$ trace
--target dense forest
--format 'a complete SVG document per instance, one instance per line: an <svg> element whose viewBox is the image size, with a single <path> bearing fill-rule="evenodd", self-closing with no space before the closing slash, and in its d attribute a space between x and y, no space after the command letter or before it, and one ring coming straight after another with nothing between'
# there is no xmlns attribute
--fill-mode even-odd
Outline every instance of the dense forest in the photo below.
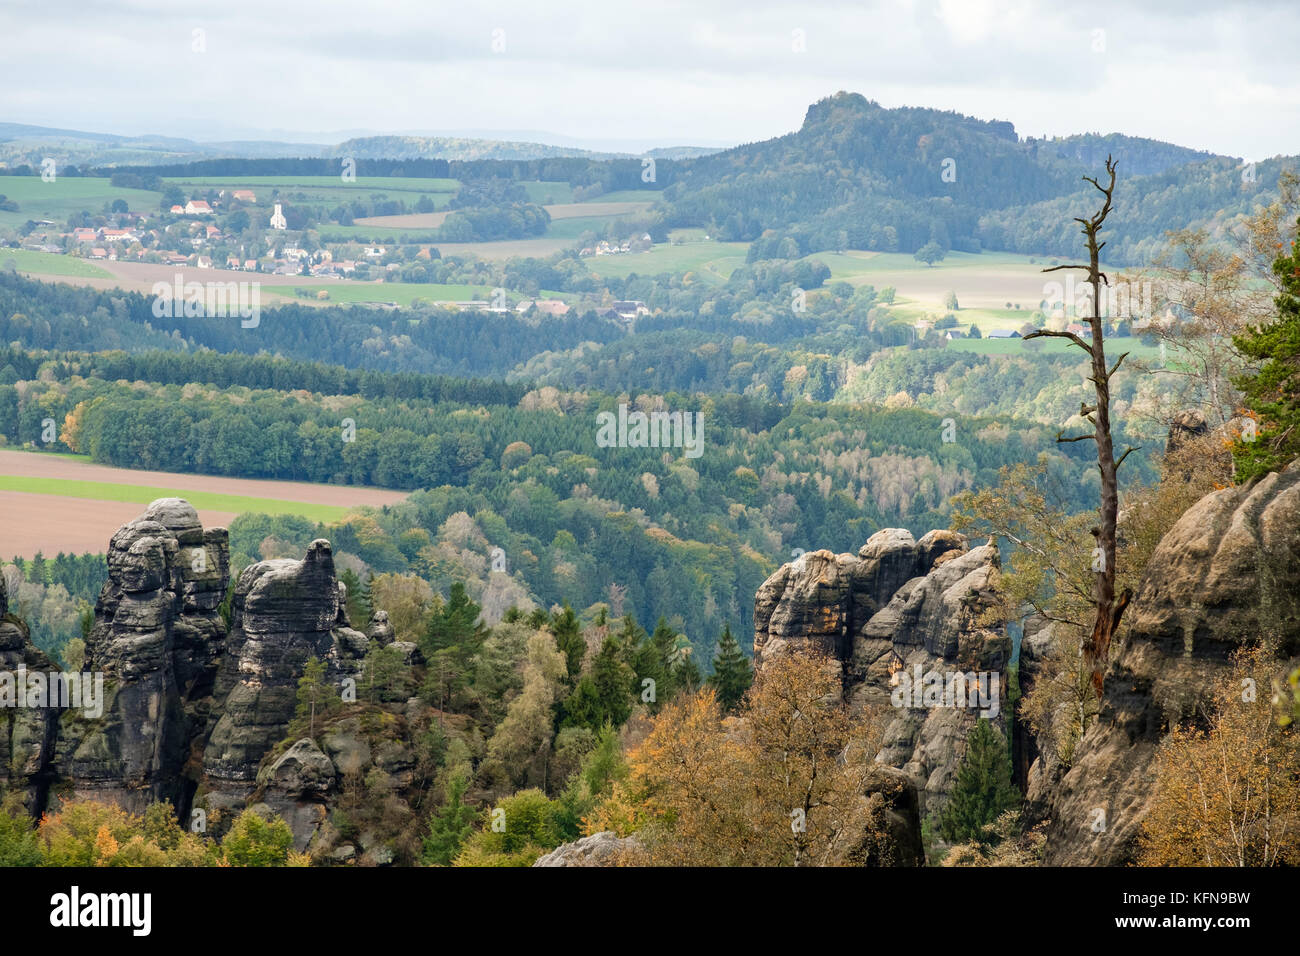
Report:
<svg viewBox="0 0 1300 956"><path fill-rule="evenodd" d="M32 354L10 350L5 360L14 384L0 385L0 431L7 443L86 453L95 461L126 467L421 489L405 503L323 530L304 523L246 543L242 561L260 559L262 538L275 537L300 549L320 532L376 572L414 572L445 590L454 579L483 579L489 551L501 547L519 578L512 595L585 608L606 599L613 584L626 591L626 607L647 620L672 609L681 628L706 646L726 623L746 633L755 586L794 549L808 544L852 551L880 527L910 527L919 534L946 523L950 495L990 481L1008 460L1034 461L1051 433L1046 426L1007 419L954 417L955 441L944 440L945 416L916 409L796 402L786 406L738 395L608 393L403 376L387 376L231 354ZM601 449L596 442L596 415L622 402L641 408L701 412L709 454L695 461L674 450ZM1068 448L1051 456L1066 485L1085 495L1090 476L1084 458ZM58 422L58 442L40 442L45 420Z"/></svg>

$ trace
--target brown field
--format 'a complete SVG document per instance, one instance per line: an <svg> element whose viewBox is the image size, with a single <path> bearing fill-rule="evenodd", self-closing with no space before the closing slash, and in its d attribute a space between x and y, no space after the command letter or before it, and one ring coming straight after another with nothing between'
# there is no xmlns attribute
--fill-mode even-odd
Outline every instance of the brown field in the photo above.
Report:
<svg viewBox="0 0 1300 956"><path fill-rule="evenodd" d="M7 560L16 556L31 557L40 551L51 558L59 552L79 554L105 552L112 534L122 525L141 514L145 506L136 503L107 501L6 491L0 491L0 514L5 516L0 524L0 559ZM202 510L198 512L204 527L225 526L237 515L230 512Z"/></svg>
<svg viewBox="0 0 1300 956"><path fill-rule="evenodd" d="M381 506L405 499L407 492L369 487L344 486L124 469L50 455L6 449L0 451L0 475L75 480L150 487L187 489L193 491L338 507ZM145 505L137 503L0 490L0 557L29 556L40 550L51 555L61 552L103 551L117 527L142 513ZM226 525L236 516L235 512L199 508L200 517L206 527Z"/></svg>

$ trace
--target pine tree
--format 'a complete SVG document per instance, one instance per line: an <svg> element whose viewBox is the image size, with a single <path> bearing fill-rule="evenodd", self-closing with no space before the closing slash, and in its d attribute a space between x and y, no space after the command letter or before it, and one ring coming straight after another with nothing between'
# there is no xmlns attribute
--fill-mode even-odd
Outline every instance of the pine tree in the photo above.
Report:
<svg viewBox="0 0 1300 956"><path fill-rule="evenodd" d="M1290 255L1279 256L1272 268L1280 279L1282 290L1276 299L1279 319L1266 325L1248 329L1234 337L1234 344L1246 357L1263 361L1257 372L1240 377L1233 382L1242 390L1245 404L1259 420L1258 432L1246 432L1234 447L1237 480L1244 481L1283 468L1300 454L1300 237L1296 237Z"/></svg>
<svg viewBox="0 0 1300 956"><path fill-rule="evenodd" d="M422 859L426 864L449 865L473 831L474 810L461 801L467 785L464 777L457 775L452 777L448 783L446 801L429 818L430 833L423 840Z"/></svg>
<svg viewBox="0 0 1300 956"><path fill-rule="evenodd" d="M303 676L299 679L296 697L296 717L307 717L309 724L308 735L314 737L316 720L336 710L341 703L340 695L326 680L326 668L324 663L313 655L305 663Z"/></svg>
<svg viewBox="0 0 1300 956"><path fill-rule="evenodd" d="M486 629L479 621L480 607L468 598L464 584L458 581L451 584L448 601L431 615L421 645L427 659L439 651L456 648L461 657L467 658L478 650L487 634Z"/></svg>
<svg viewBox="0 0 1300 956"><path fill-rule="evenodd" d="M634 670L624 659L624 650L618 638L612 635L606 638L594 659L589 673L584 675L568 698L564 700L562 726L585 726L598 732L606 722L616 727L626 722L632 711L632 690L636 676Z"/></svg>
<svg viewBox="0 0 1300 956"><path fill-rule="evenodd" d="M724 631L719 639L713 665L713 673L707 682L715 688L720 703L725 711L734 711L753 682L753 669L730 630L729 625L724 625Z"/></svg>
<svg viewBox="0 0 1300 956"><path fill-rule="evenodd" d="M369 590L368 585L364 584L356 573L350 569L346 569L338 575L340 581L346 589L346 607L349 619L354 627L363 627L369 620L371 613Z"/></svg>
<svg viewBox="0 0 1300 956"><path fill-rule="evenodd" d="M954 843L985 840L983 828L1006 810L1013 808L1019 800L1019 795L1011 780L1011 764L1004 735L992 727L990 720L980 718L967 738L967 748L947 804L940 818L940 832L945 840Z"/></svg>
<svg viewBox="0 0 1300 956"><path fill-rule="evenodd" d="M554 635L557 648L565 655L567 667L567 683L571 687L576 684L586 650L586 644L582 634L581 626L576 614L566 601L560 612L552 615L550 624Z"/></svg>

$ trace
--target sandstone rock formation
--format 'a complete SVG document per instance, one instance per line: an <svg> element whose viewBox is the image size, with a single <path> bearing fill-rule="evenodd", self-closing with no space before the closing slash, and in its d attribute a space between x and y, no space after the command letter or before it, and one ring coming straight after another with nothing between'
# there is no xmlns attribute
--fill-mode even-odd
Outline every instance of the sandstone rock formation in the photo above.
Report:
<svg viewBox="0 0 1300 956"><path fill-rule="evenodd" d="M306 739L277 754L294 714L298 682L311 655L325 662L326 680L336 688L359 676L370 639L350 626L328 541L313 541L302 560L281 559L257 563L243 571L231 597L229 634L222 609L229 581L228 534L222 528L204 530L193 507L181 499L160 499L113 535L107 553L108 577L97 602L83 670L104 674L104 705L99 717L76 709L13 708L0 712L0 783L24 793L31 813L45 811L53 794L112 802L138 814L155 801L170 801L185 818L197 788L207 810L228 810L227 822L254 797L289 820L300 849L313 837L325 816L324 805L350 771L390 773L394 788L411 785L414 759L397 744L372 757L366 747L330 749L330 741L347 736L337 729L324 737L325 750ZM8 613L7 596L0 578L0 671L52 671L58 669L31 643L25 624ZM378 611L375 623L386 627L388 616Z"/></svg>
<svg viewBox="0 0 1300 956"><path fill-rule="evenodd" d="M1131 862L1150 799L1154 757L1161 737L1177 722L1191 720L1229 673L1229 658L1237 650L1265 637L1282 657L1300 655L1300 462L1248 485L1213 492L1191 507L1159 543L1139 588L1106 680L1101 713L1077 747L1072 765L1050 797L1050 825L1044 862L1050 865L1113 865Z"/></svg>
<svg viewBox="0 0 1300 956"><path fill-rule="evenodd" d="M327 663L327 679L337 687L345 677L356 677L368 639L348 626L329 542L319 539L311 543L303 560L277 559L255 563L243 571L233 594L231 628L225 644L215 691L222 704L203 753L203 787L209 808L241 807L254 788L260 762L283 737L295 713L297 686L308 660L314 657Z"/></svg>
<svg viewBox="0 0 1300 956"><path fill-rule="evenodd" d="M197 736L209 704L225 627L218 612L228 577L228 537L224 528L204 530L193 507L181 499L167 498L152 502L142 516L122 527L111 539L107 556L109 576L95 607L95 622L88 639L85 669L104 673L106 701L104 717L90 721L75 712L65 712L59 748L59 766L78 796L110 800L138 813L156 799L183 803L182 771L188 759L190 742Z"/></svg>
<svg viewBox="0 0 1300 956"><path fill-rule="evenodd" d="M388 612L381 610L375 610L372 615L366 629L366 634L369 640L381 648L393 643L395 639L395 631L390 622Z"/></svg>
<svg viewBox="0 0 1300 956"><path fill-rule="evenodd" d="M1204 413L1198 409L1185 409L1177 414L1171 422L1168 432L1165 454L1170 456L1175 454L1190 443L1208 434L1210 429Z"/></svg>
<svg viewBox="0 0 1300 956"><path fill-rule="evenodd" d="M36 811L44 806L47 791L54 778L53 763L59 714L56 709L17 706L0 709L0 782L8 790L20 792L29 811ZM56 669L47 656L32 644L27 624L10 612L5 576L0 575L0 671L15 676L21 671L48 673Z"/></svg>
<svg viewBox="0 0 1300 956"><path fill-rule="evenodd" d="M564 844L534 861L533 867L592 867L630 865L640 845L634 837L620 838L612 831L601 831L573 842Z"/></svg>
<svg viewBox="0 0 1300 956"><path fill-rule="evenodd" d="M878 531L855 555L820 551L806 554L779 569L760 587L755 602L755 654L757 666L766 658L810 643L828 654L840 665L844 699L856 708L881 706L893 712L878 761L906 772L921 795L919 813L935 812L946 798L962 756L967 735L978 719L992 719L1002 729L1010 644L1004 632L981 627L979 617L993 602L999 554L993 544L970 549L964 536L950 531L932 531L917 541L903 528ZM919 693L895 707L896 689L920 675L937 674L951 686L951 676L975 673L984 674L989 697L983 718L964 692L960 705L927 706Z"/></svg>

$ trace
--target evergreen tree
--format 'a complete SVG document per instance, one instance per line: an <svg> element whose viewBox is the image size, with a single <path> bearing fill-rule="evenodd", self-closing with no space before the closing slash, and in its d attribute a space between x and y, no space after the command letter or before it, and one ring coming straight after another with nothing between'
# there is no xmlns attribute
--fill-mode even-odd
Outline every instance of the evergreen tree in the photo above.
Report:
<svg viewBox="0 0 1300 956"><path fill-rule="evenodd" d="M326 681L326 666L319 658L312 656L305 663L303 676L299 679L296 697L296 716L300 718L305 717L309 720L308 736L314 736L316 719L334 712L341 704L341 699L336 689Z"/></svg>
<svg viewBox="0 0 1300 956"><path fill-rule="evenodd" d="M460 655L466 659L478 650L488 632L479 621L480 607L469 599L463 583L458 581L451 584L448 600L430 616L426 631L421 642L426 658L430 658L440 650L457 649Z"/></svg>
<svg viewBox="0 0 1300 956"><path fill-rule="evenodd" d="M1258 419L1257 433L1246 432L1234 447L1237 480L1244 481L1283 468L1300 454L1300 241L1300 236L1294 241L1290 255L1279 256L1272 269L1280 279L1282 290L1276 299L1279 319L1268 324L1248 329L1234 337L1234 343L1245 356L1263 362L1257 372L1239 377L1234 383L1242 390L1245 404Z"/></svg>
<svg viewBox="0 0 1300 956"><path fill-rule="evenodd" d="M564 701L561 726L584 726L598 732L607 722L618 728L630 717L632 706L632 694L636 673L624 658L624 649L616 636L611 635L606 638L594 659L590 671L580 679L572 694Z"/></svg>
<svg viewBox="0 0 1300 956"><path fill-rule="evenodd" d="M680 635L667 624L665 618L660 616L654 631L647 640L639 644L633 657L632 665L635 671L633 690L635 695L642 696L646 678L654 681L654 694L652 700L647 701L652 712L658 712L661 703L670 699L675 693L677 684L675 671L673 667Z"/></svg>
<svg viewBox="0 0 1300 956"><path fill-rule="evenodd" d="M991 721L980 718L967 738L967 748L948 802L940 818L940 834L951 843L985 840L983 829L1003 812L1017 805L1019 795L1011 780L1011 764L1005 737L992 727Z"/></svg>
<svg viewBox="0 0 1300 956"><path fill-rule="evenodd" d="M713 673L707 682L715 688L720 703L727 712L734 711L753 682L753 669L730 630L729 625L724 625L723 633L719 639L713 665Z"/></svg>
<svg viewBox="0 0 1300 956"><path fill-rule="evenodd" d="M570 687L576 685L586 651L586 644L582 634L581 626L576 614L566 601L560 612L552 616L550 625L554 635L557 648L565 655L567 667L567 682Z"/></svg>
<svg viewBox="0 0 1300 956"><path fill-rule="evenodd" d="M371 614L371 603L368 583L364 584L356 573L350 569L346 569L339 574L339 579L346 589L346 603L348 618L354 627L362 627L369 621Z"/></svg>
<svg viewBox="0 0 1300 956"><path fill-rule="evenodd" d="M423 840L422 857L423 863L437 865L449 865L459 852L462 845L473 831L474 809L461 802L468 783L463 776L455 775L448 781L446 801L429 817L430 832Z"/></svg>

